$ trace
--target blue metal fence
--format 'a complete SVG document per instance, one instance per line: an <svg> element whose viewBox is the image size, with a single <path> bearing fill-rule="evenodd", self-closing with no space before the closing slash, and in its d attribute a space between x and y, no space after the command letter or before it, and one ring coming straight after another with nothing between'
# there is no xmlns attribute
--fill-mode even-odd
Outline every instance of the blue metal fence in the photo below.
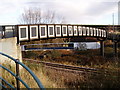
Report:
<svg viewBox="0 0 120 90"><path fill-rule="evenodd" d="M26 69L31 75L36 82L39 88L43 90L44 88L42 84L35 74L25 65L18 60L13 58L14 57L12 57L1 52L0 51L0 55L7 57L12 60L16 63L16 73L13 73L12 71L5 67L1 65L0 64L0 68L2 68L8 72L13 76L16 78L16 87L13 86L4 79L5 78L0 77L0 78L2 81L3 82L9 86L10 88L14 89L18 88L16 89L20 89L20 81L26 88L30 89L30 87L20 78L19 73L19 65ZM0 87L1 85L4 89L5 88L7 87L0 82Z"/></svg>

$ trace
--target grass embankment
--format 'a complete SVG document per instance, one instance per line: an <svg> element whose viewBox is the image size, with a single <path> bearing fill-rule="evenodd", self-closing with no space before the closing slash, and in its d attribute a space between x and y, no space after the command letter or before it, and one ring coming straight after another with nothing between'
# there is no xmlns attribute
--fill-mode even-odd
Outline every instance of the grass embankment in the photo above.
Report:
<svg viewBox="0 0 120 90"><path fill-rule="evenodd" d="M107 67L108 67L107 69L103 68L103 70L104 71L100 73L102 74L85 73L75 73L67 71L60 70L54 69L47 67L46 67L41 64L32 63L27 61L24 61L24 64L28 66L36 75L41 81L45 88L119 88L120 86L119 72L120 70L117 62L109 63ZM37 88L37 86L33 79L26 70L22 69L20 75L21 78L32 88ZM2 75L3 73L3 78L6 78L9 83L16 86L15 82L15 78L3 70ZM8 67L14 71L13 67L11 68L10 66ZM103 72L108 69L108 73ZM24 87L21 83L21 88L25 88Z"/></svg>
<svg viewBox="0 0 120 90"><path fill-rule="evenodd" d="M41 64L38 64L25 61L23 63L29 67L39 78L43 84L46 88L119 88L120 86L120 81L119 77L120 71L120 60L113 57L113 49L110 47L106 47L105 50L105 57L104 58L99 55L99 50L78 51L63 51L65 50L58 51L52 50L54 51L48 51L42 52L44 51L38 52L29 52L23 53L23 56L27 58L30 58L38 60L47 61L58 63L75 65L80 66L89 67L93 67L102 69L102 74L97 74L97 75L89 73L79 74L81 73L73 73L66 71L57 70L46 67ZM22 70L21 73L21 77L25 82L29 83L29 86L33 88L36 88L37 86L33 81L33 80L30 76L26 71L27 70ZM11 84L15 85L14 81L16 80L14 79L9 75L9 78L5 71L3 71L3 77L8 79ZM119 52L118 55L120 55L120 49L117 51ZM108 73L104 73L107 69ZM23 85L20 86L23 87Z"/></svg>
<svg viewBox="0 0 120 90"><path fill-rule="evenodd" d="M53 81L54 85L57 87L76 88L118 88L120 85L119 73L120 69L120 65L119 60L115 60L114 58L105 58L98 56L92 57L94 56L89 56L89 59L83 55L82 56L78 55L78 59L79 58L82 60L78 62L78 61L73 58L73 56L65 56L63 60L62 58L62 62L60 58L59 61L57 57L57 61L53 61L51 62L56 62L60 63L60 62L64 64L72 64L76 65L75 63L77 62L77 65L86 67L92 67L99 68L103 70L103 73L101 74L96 75L90 74L84 74L72 73L64 71L56 70L48 68L44 68L44 74L49 80ZM104 71L106 71L107 69L108 73L104 73ZM84 50L82 54L86 53L84 52ZM97 54L95 51L93 52ZM53 60L52 58L50 61ZM90 55L89 53L88 55ZM56 60L55 58L54 60ZM65 60L67 61L64 61ZM73 60L75 61L72 61Z"/></svg>
<svg viewBox="0 0 120 90"><path fill-rule="evenodd" d="M82 75L77 73L77 74L72 73L58 70L51 69L49 68L45 68L44 73L45 77L46 75L48 79L54 82L51 83L55 83L54 85L58 84L57 85L57 87L61 87L72 88L72 87L79 88L116 88L120 87L119 81L120 82L119 76L120 66L119 60L120 56L120 47L118 50L118 58L115 58L113 53L114 53L113 45L106 44L105 51L105 57L100 56L99 50L95 50L79 51L75 51L57 50L50 51L32 52L27 52L23 54L28 57L25 58L32 58L37 60L53 62L58 63L67 64L78 66L87 67L98 68L103 70L103 74L96 75L90 74L86 74ZM104 71L108 70L107 71L109 72L105 74Z"/></svg>

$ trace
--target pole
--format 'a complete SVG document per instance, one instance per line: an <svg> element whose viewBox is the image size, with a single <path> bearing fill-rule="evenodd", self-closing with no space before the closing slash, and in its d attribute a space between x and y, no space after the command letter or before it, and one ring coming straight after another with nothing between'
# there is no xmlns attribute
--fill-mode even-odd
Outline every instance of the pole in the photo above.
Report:
<svg viewBox="0 0 120 90"><path fill-rule="evenodd" d="M119 56L118 55L117 49L118 45L118 44L119 43L115 42L114 43L115 49L114 47L115 57Z"/></svg>
<svg viewBox="0 0 120 90"><path fill-rule="evenodd" d="M113 30L115 33L114 24L114 12L113 15Z"/></svg>
<svg viewBox="0 0 120 90"><path fill-rule="evenodd" d="M20 85L18 77L19 77L19 65L16 61L16 82L17 90L20 90ZM17 61L19 60L17 59L16 59Z"/></svg>
<svg viewBox="0 0 120 90"><path fill-rule="evenodd" d="M101 40L100 43L100 53L104 58L104 41Z"/></svg>

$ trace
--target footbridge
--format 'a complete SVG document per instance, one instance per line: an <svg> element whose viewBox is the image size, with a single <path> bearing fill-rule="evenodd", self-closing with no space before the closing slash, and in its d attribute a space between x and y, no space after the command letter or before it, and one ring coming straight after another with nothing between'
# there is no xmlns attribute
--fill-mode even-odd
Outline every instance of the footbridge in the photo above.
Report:
<svg viewBox="0 0 120 90"><path fill-rule="evenodd" d="M100 40L101 48L101 55L105 56L104 55L104 41L106 40L110 40L114 42L115 46L115 51L117 54L117 45L119 41L120 43L120 34L118 34L120 33L113 31L117 29L118 31L120 30L120 26L119 25L115 25L114 27L111 25L83 25L67 24L26 24L24 25L10 25L0 26L0 37L3 38L17 37L17 42L18 44L22 42L26 42L39 40L61 38L72 38L87 37L96 38L99 42Z"/></svg>
<svg viewBox="0 0 120 90"><path fill-rule="evenodd" d="M3 38L17 37L18 38L18 42L29 41L34 40L38 40L54 38L67 38L74 37L72 38L77 37L91 37L105 39L120 41L120 37L119 34L115 33L114 32L112 28L108 28L111 26L106 26L102 25L100 28L100 25L83 25L61 24L35 24L31 25L10 25L0 26L0 37ZM116 26L118 29L118 31L120 26Z"/></svg>

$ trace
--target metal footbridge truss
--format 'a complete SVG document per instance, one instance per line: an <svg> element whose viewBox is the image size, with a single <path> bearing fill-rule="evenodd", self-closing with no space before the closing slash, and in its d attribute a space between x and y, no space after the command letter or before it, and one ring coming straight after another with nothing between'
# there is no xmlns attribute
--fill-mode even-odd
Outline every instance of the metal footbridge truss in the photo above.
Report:
<svg viewBox="0 0 120 90"><path fill-rule="evenodd" d="M103 40L114 40L118 42L120 41L120 34L116 33L112 31L108 31L109 28L108 28L104 26L100 27L100 25L97 26L93 25L83 25L67 24L26 24L24 25L12 25L0 26L0 37L2 38L17 37L18 43L20 42L27 41L40 40L44 39L59 38L66 38L83 37L88 37L101 38ZM120 25L116 26L119 30L119 26ZM109 25L108 27L110 27ZM112 28L111 30L113 30Z"/></svg>

